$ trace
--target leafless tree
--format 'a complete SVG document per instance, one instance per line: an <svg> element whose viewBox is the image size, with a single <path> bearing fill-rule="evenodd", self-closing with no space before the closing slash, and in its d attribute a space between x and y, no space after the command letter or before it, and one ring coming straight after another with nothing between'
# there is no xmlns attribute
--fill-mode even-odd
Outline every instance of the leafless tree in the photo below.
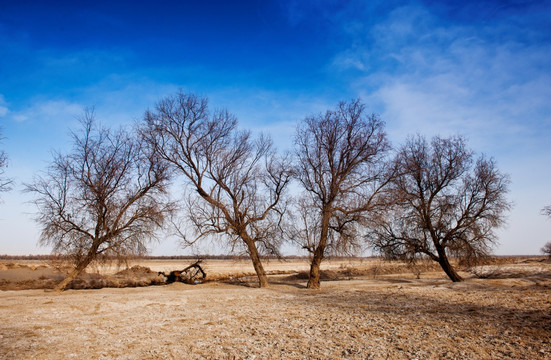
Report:
<svg viewBox="0 0 551 360"><path fill-rule="evenodd" d="M404 258L414 261L416 256L426 256L439 263L450 279L455 282L463 280L449 262L451 256L471 262L488 254L496 239L494 229L504 224L504 218L511 205L506 198L508 192L509 180L508 176L499 172L493 159L488 159L482 156L475 160L473 152L467 148L466 141L463 137L457 136L448 138L434 137L429 144L424 137L418 136L409 138L397 155L396 164L399 175L392 184L392 202L374 221L376 225L370 228L368 239L375 249L390 258Z"/></svg>
<svg viewBox="0 0 551 360"><path fill-rule="evenodd" d="M328 253L345 251L358 245L360 226L365 215L379 204L379 198L389 178L384 159L390 148L384 129L384 124L377 116L366 114L365 106L358 100L348 102L341 102L336 108L325 113L307 117L297 128L295 146L297 159L296 176L305 191L305 196L300 200L299 211L302 227L296 234L297 239L312 256L308 285L308 288L320 288L320 264Z"/></svg>
<svg viewBox="0 0 551 360"><path fill-rule="evenodd" d="M189 197L187 201L189 217L196 234L192 239L182 233L187 243L191 244L204 237L213 236L228 240L233 249L243 247L251 259L261 287L269 285L261 260L261 253L266 252L277 253L281 237L278 233L285 208L282 196L290 180L291 173L287 165L289 161L278 157L269 138L263 136L253 139L250 132L237 130L237 119L226 111L209 112L207 99L190 94L178 93L159 102L154 111L145 112L145 122L150 143L156 148L157 154L172 166L196 192L196 196Z"/></svg>
<svg viewBox="0 0 551 360"><path fill-rule="evenodd" d="M122 129L117 132L98 126L95 121L93 111L87 111L82 120L82 132L73 133L73 149L67 154L57 153L45 174L36 177L32 184L26 184L26 190L36 195L35 203L38 209L36 221L42 226L40 244L53 246L53 253L69 255L75 267L64 280L56 286L56 290L64 290L89 264L100 256L123 258L130 254L145 254L147 242L155 237L155 231L160 228L172 208L166 197L168 174L166 167L136 136L136 132L126 132Z"/></svg>
<svg viewBox="0 0 551 360"><path fill-rule="evenodd" d="M551 257L551 242L547 242L541 249L541 252L545 255L547 255L550 259Z"/></svg>
<svg viewBox="0 0 551 360"><path fill-rule="evenodd" d="M3 192L11 190L11 186L13 182L13 180L5 176L5 169L7 168L8 164L8 159L7 155L4 150L0 150L0 192ZM0 132L0 140L2 140L3 139Z"/></svg>
<svg viewBox="0 0 551 360"><path fill-rule="evenodd" d="M551 242L547 242L541 249L541 252L551 258ZM551 218L551 205L547 206L542 209L542 214Z"/></svg>

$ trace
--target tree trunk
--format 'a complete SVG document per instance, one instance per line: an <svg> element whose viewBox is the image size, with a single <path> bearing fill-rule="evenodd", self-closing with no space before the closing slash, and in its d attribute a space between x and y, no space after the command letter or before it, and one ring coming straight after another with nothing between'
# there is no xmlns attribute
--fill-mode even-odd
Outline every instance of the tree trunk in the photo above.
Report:
<svg viewBox="0 0 551 360"><path fill-rule="evenodd" d="M262 288L268 287L269 285L266 273L261 262L257 247L253 240L246 234L241 236L244 241L247 245L249 254L259 281L259 287Z"/></svg>
<svg viewBox="0 0 551 360"><path fill-rule="evenodd" d="M323 256L324 250L321 250L319 246L316 250L312 259L307 287L309 289L320 289L320 267Z"/></svg>
<svg viewBox="0 0 551 360"><path fill-rule="evenodd" d="M67 287L90 263L94 258L95 256L95 251L94 254L89 253L80 263L78 263L76 267L70 272L68 276L55 286L54 290L57 291L64 291Z"/></svg>
<svg viewBox="0 0 551 360"><path fill-rule="evenodd" d="M326 210L324 208L322 215L322 222L320 234L320 239L318 244L315 248L311 264L309 279L307 285L308 289L320 289L320 266L324 256L325 249L327 242L329 227L329 222L331 214Z"/></svg>
<svg viewBox="0 0 551 360"><path fill-rule="evenodd" d="M441 248L443 249L437 249L439 256L438 262L444 271L453 283L454 282L460 282L464 279L460 276L458 274L452 266L449 261L445 252L445 249Z"/></svg>

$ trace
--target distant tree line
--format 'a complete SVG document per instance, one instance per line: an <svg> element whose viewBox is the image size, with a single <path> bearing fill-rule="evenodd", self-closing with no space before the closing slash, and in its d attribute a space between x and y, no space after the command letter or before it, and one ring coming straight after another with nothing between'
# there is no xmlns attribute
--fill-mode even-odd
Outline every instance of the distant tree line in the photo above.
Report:
<svg viewBox="0 0 551 360"><path fill-rule="evenodd" d="M495 229L501 226L511 205L506 198L509 188L509 177L499 171L495 161L468 149L466 138L459 136L426 138L421 135L410 136L402 146L393 149L385 131L385 124L376 114L369 114L359 100L343 102L323 113L308 116L297 124L293 153L280 154L269 137L239 129L236 117L227 110L211 110L207 98L181 92L163 99L152 109L146 111L142 121L132 128L114 130L98 126L93 111L87 111L81 122L81 130L72 134L73 148L68 153L55 155L49 168L25 188L36 196L37 221L42 227L40 244L53 246L53 253L69 256L75 269L57 288L63 290L90 262L101 258L145 255L148 243L167 229L181 238L185 246L205 240L222 242L234 254L246 254L252 262L261 288L269 285L262 261L266 256L277 257L283 242L295 243L308 252L310 261L308 288L320 288L320 264L329 256L355 254L368 247L390 259L404 259L413 262L422 256L437 261L452 281L462 280L450 260L454 258L474 261L488 255L496 240ZM293 181L299 190L290 190ZM169 186L178 192L169 194Z"/></svg>
<svg viewBox="0 0 551 360"><path fill-rule="evenodd" d="M153 260L195 260L199 259L208 260L226 260L235 261L250 260L249 255L227 254L218 254L214 255L210 254L201 254L199 255L143 255L129 256L126 258L130 261ZM71 260L70 255L39 254L17 255L0 254L0 260L37 260L41 261L60 260ZM310 257L302 255L295 255L273 256L268 255L263 257L263 259L272 260L306 260ZM351 260L372 259L376 256L345 256L331 256L331 260ZM120 260L120 257L105 257L105 261L115 261Z"/></svg>
<svg viewBox="0 0 551 360"><path fill-rule="evenodd" d="M240 261L250 260L249 255L227 254L219 254L215 255L205 254L199 255L155 255L129 256L127 260L137 262L144 260L183 260L187 261L200 259L205 260ZM67 255L41 254L14 255L0 254L0 260L7 261L15 261L19 260L28 261L33 261L70 260L71 258ZM373 259L379 259L381 256L373 255L368 256L350 255L332 255L327 258L333 261L357 261ZM311 256L303 255L286 255L278 257L277 256L263 256L263 259L270 260L284 261L301 260L309 260ZM520 259L528 257L532 257L535 255L493 255L486 259L486 264L496 260L507 261L510 259ZM107 260L116 261L121 258L112 257Z"/></svg>
<svg viewBox="0 0 551 360"><path fill-rule="evenodd" d="M55 255L50 254L44 255L31 255L33 254L27 255L14 255L0 254L0 260L34 260L47 261L55 259Z"/></svg>

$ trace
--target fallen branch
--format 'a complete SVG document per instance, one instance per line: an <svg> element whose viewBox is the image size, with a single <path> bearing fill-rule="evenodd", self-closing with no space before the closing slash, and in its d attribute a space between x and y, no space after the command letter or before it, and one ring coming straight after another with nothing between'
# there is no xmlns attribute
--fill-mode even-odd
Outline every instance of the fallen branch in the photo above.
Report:
<svg viewBox="0 0 551 360"><path fill-rule="evenodd" d="M174 270L167 274L163 272L158 272L159 275L163 275L166 279L165 283L181 282L189 284L196 284L199 273L202 275L202 279L206 278L206 274L200 264L203 260L199 260L182 270Z"/></svg>

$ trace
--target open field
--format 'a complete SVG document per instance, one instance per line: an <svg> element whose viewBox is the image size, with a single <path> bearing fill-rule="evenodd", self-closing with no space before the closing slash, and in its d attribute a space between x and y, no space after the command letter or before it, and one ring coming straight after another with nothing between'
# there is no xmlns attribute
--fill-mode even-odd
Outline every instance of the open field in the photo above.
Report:
<svg viewBox="0 0 551 360"><path fill-rule="evenodd" d="M60 294L37 289L0 291L0 358L9 359L314 359L551 359L551 263L525 260L476 269L479 278L465 272L460 273L468 279L462 283L450 283L441 272L429 269L417 278L415 272L401 264L384 264L374 260L334 261L325 263L326 276L334 281L324 281L320 291L305 290L306 278L300 273L309 267L305 261L295 260L287 262L271 261L266 265L272 285L266 289L255 288L254 277L244 276L253 272L248 262L206 260L204 264L209 278L229 279L196 285L174 284L148 287L69 290ZM0 263L0 280L24 286L25 281L14 277L19 267L21 277L38 276L45 280L55 274L41 263L19 262ZM155 271L166 271L183 267L189 262L147 260L139 263ZM101 268L99 273L114 274L118 270L114 268Z"/></svg>

